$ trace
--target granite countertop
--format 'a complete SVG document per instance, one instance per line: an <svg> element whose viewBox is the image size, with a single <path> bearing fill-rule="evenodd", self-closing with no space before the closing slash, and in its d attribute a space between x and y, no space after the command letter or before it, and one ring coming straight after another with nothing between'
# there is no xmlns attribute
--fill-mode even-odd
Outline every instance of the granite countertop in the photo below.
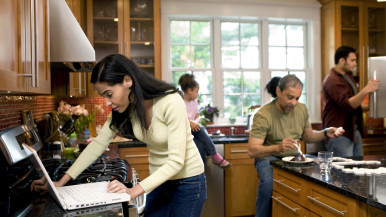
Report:
<svg viewBox="0 0 386 217"><path fill-rule="evenodd" d="M309 181L329 189L377 208L386 211L386 175L355 175L352 173L345 173L339 169L332 168L330 173L326 175L322 175L320 172L319 166L315 161L304 164L289 163L284 161L271 161L271 165ZM386 167L386 156L367 156L363 157L351 158L355 160L375 160L380 161L382 167ZM309 157L317 158L313 156L306 156Z"/></svg>
<svg viewBox="0 0 386 217"><path fill-rule="evenodd" d="M241 135L227 135L215 136L211 136L212 140L215 144L220 144L239 143L247 143L249 138L249 136L244 134L239 134ZM118 145L119 148L136 147L146 147L146 144L140 141L134 140L132 141L112 142L109 144L113 145Z"/></svg>

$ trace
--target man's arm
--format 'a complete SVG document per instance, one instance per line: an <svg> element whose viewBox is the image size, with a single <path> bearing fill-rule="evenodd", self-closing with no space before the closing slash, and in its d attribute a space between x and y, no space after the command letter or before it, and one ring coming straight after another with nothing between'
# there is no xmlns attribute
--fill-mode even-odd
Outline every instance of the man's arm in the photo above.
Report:
<svg viewBox="0 0 386 217"><path fill-rule="evenodd" d="M290 139L283 139L281 143L277 145L265 146L263 145L264 141L264 140L252 137L249 137L248 146L247 150L250 157L255 157L260 158L269 156L277 154L281 152L282 152L295 149L297 147L293 144L296 143L296 140Z"/></svg>
<svg viewBox="0 0 386 217"><path fill-rule="evenodd" d="M357 108L360 106L367 95L368 94L377 91L379 87L379 80L374 80L373 77L372 77L366 86L359 92L355 95L348 99L349 103L351 106L351 107L356 109ZM364 104L363 106L365 106Z"/></svg>
<svg viewBox="0 0 386 217"><path fill-rule="evenodd" d="M338 128L334 127L327 128L323 130L319 131L316 131L311 128L313 127L310 127L305 129L302 135L302 140L304 140L306 142L317 142L321 141L326 138L326 136L330 138L335 138L341 135L346 131L342 130L344 129L337 131Z"/></svg>

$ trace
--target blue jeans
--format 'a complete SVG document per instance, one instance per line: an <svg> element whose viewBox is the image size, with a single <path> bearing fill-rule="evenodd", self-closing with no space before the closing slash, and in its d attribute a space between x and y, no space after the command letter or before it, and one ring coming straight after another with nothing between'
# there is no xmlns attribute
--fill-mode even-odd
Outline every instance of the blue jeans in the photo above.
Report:
<svg viewBox="0 0 386 217"><path fill-rule="evenodd" d="M269 157L259 158L255 158L254 163L255 163L255 167L258 173L259 179L258 187L257 191L256 208L256 212L255 217L267 217L271 216L271 203L272 205L271 199L273 188L273 169L271 165L270 166L270 161L275 160L281 160L280 158L273 156L267 156Z"/></svg>
<svg viewBox="0 0 386 217"><path fill-rule="evenodd" d="M187 178L175 180L171 180L167 181L153 190L153 191L148 194L146 200L146 204L144 212L144 216L149 217L179 217L183 216L190 217L200 217L204 203L207 198L206 189L206 178L204 172L202 174L195 176Z"/></svg>
<svg viewBox="0 0 386 217"><path fill-rule="evenodd" d="M324 145L328 151L332 151L334 156L344 157L357 156L363 156L363 148L361 135L358 129L357 131L356 129L355 134L354 142L353 142L345 136L341 136L337 138L329 139L328 143Z"/></svg>
<svg viewBox="0 0 386 217"><path fill-rule="evenodd" d="M206 163L206 159L205 156L208 155L208 156L212 156L217 153L215 146L206 129L204 126L201 126L201 127L199 131L194 131L192 130L191 132L194 137L194 139L193 139L198 149L204 164Z"/></svg>

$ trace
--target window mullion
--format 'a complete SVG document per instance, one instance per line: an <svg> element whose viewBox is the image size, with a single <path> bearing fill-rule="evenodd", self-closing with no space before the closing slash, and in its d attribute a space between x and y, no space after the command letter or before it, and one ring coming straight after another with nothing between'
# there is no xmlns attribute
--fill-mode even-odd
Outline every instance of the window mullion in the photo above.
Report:
<svg viewBox="0 0 386 217"><path fill-rule="evenodd" d="M265 85L263 84L267 84L271 77L270 71L269 68L269 44L268 40L269 36L268 25L268 21L264 20L266 21L262 21L262 29L261 33L262 43L262 55L261 53L263 64L262 63L261 78L261 84L262 100L261 104L263 104L266 102L270 101L271 97L265 90L264 92Z"/></svg>
<svg viewBox="0 0 386 217"><path fill-rule="evenodd" d="M223 91L223 72L221 66L221 26L220 19L214 19L212 24L213 28L212 34L213 56L214 65L213 76L213 104L217 106L222 109L224 108Z"/></svg>

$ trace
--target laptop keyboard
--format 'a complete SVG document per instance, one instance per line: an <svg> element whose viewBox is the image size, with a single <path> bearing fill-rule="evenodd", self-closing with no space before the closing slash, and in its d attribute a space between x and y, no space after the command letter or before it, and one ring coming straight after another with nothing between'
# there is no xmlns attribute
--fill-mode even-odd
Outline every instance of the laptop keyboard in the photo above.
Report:
<svg viewBox="0 0 386 217"><path fill-rule="evenodd" d="M80 187L75 185L74 186L70 186L63 188L62 187L63 191L61 193L67 194L65 195L61 195L65 198L71 197L72 198L76 201L79 202L81 202L93 200L98 201L104 199L97 194L91 194L89 190L90 189L85 189L84 187Z"/></svg>

